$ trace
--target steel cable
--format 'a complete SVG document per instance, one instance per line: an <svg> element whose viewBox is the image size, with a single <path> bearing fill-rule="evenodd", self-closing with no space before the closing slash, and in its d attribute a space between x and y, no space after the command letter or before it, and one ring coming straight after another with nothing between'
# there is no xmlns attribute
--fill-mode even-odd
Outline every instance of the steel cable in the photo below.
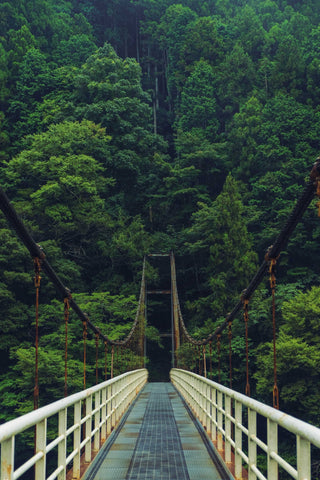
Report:
<svg viewBox="0 0 320 480"><path fill-rule="evenodd" d="M223 332L236 317L240 311L243 305L243 300L249 300L264 278L268 270L271 259L277 259L284 248L297 225L317 192L320 179L320 156L314 164L310 174L309 180L297 202L290 215L284 227L276 239L273 245L269 248L265 258L257 271L246 288L241 294L241 298L230 313L228 313L225 320L218 326L214 332L210 334L205 338L200 340L196 339L190 335L185 325L181 311L178 297L177 300L180 323L182 329L189 342L195 345L200 345L207 344Z"/></svg>
<svg viewBox="0 0 320 480"><path fill-rule="evenodd" d="M47 275L63 298L68 297L70 306L78 316L82 322L86 322L88 327L104 341L111 345L124 345L129 342L132 337L134 332L137 327L142 310L142 301L145 297L145 258L144 260L139 301L136 316L129 334L124 339L118 340L113 340L101 332L100 329L93 324L88 317L81 309L70 295L70 290L66 287L64 285L48 261L40 245L35 242L18 215L1 186L0 188L0 208L5 216L16 232L19 237L27 248L34 259L38 257L41 261L41 268Z"/></svg>

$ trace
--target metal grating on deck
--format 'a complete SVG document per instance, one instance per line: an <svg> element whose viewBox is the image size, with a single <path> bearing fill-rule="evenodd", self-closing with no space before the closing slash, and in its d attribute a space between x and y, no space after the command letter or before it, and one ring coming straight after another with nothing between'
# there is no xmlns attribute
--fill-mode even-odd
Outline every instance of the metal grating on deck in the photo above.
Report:
<svg viewBox="0 0 320 480"><path fill-rule="evenodd" d="M169 396L169 390L172 391L172 386L169 384L152 384L145 388L150 390L149 400L144 417L139 436L126 479L129 480L149 480L153 479L166 480L190 480L188 473L184 455L178 430L175 420L173 410Z"/></svg>
<svg viewBox="0 0 320 480"><path fill-rule="evenodd" d="M169 383L154 383L147 384L124 420L112 434L86 473L84 480L208 480L231 479L229 475L219 474L195 424L174 387Z"/></svg>

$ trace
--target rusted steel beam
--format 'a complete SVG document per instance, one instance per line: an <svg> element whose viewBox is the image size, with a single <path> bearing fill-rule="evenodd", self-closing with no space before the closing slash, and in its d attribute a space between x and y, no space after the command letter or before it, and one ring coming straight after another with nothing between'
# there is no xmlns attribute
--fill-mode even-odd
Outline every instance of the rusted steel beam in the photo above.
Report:
<svg viewBox="0 0 320 480"><path fill-rule="evenodd" d="M171 294L171 290L148 290L147 293L150 294L158 295L165 294Z"/></svg>

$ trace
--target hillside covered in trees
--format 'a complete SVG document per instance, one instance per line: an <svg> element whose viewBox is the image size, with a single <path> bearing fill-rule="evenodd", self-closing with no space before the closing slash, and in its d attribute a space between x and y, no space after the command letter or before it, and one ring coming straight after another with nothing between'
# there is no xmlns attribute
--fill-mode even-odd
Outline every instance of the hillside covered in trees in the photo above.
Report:
<svg viewBox="0 0 320 480"><path fill-rule="evenodd" d="M116 337L128 331L137 303L143 256L148 253L174 251L177 259L178 288L188 328L198 337L212 332L233 306L285 222L320 151L320 4L318 0L181 0L1 0L0 11L0 182L31 232L66 285L73 289L81 306L108 335ZM308 210L281 257L277 281L278 369L281 409L320 425L319 396L320 355L319 350L320 303L320 224L315 206ZM0 219L0 289L1 323L0 363L1 421L32 409L34 338L34 296L32 260L1 214ZM50 283L43 277L41 286L40 393L41 405L63 396L63 307ZM250 368L257 385L251 387L256 398L271 403L273 382L271 302L267 279L250 303ZM81 332L74 317L70 335L70 392L81 387ZM235 387L243 392L245 373L245 345L243 320L234 324ZM155 265L148 266L148 281L156 286L161 279ZM150 329L150 342L160 342L155 330ZM222 352L227 364L227 345Z"/></svg>

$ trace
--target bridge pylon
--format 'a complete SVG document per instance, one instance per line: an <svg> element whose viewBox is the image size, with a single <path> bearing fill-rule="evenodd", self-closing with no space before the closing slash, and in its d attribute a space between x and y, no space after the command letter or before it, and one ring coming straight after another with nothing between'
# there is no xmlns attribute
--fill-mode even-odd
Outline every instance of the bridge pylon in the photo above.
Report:
<svg viewBox="0 0 320 480"><path fill-rule="evenodd" d="M170 259L170 276L171 282L170 289L159 289L147 290L147 295L171 295L171 330L170 334L168 332L168 336L170 335L172 340L171 342L172 346L171 364L172 368L178 367L178 352L180 345L180 339L179 316L179 304L177 288L176 277L175 258L173 252L169 253L161 253L149 254L148 257L166 257ZM162 336L167 336L167 334L162 334Z"/></svg>
<svg viewBox="0 0 320 480"><path fill-rule="evenodd" d="M176 275L175 260L173 252L171 252L170 256L171 278L172 312L172 328L174 351L174 356L173 367L178 367L178 360L177 353L180 347L180 339L179 318L178 299L176 279Z"/></svg>

